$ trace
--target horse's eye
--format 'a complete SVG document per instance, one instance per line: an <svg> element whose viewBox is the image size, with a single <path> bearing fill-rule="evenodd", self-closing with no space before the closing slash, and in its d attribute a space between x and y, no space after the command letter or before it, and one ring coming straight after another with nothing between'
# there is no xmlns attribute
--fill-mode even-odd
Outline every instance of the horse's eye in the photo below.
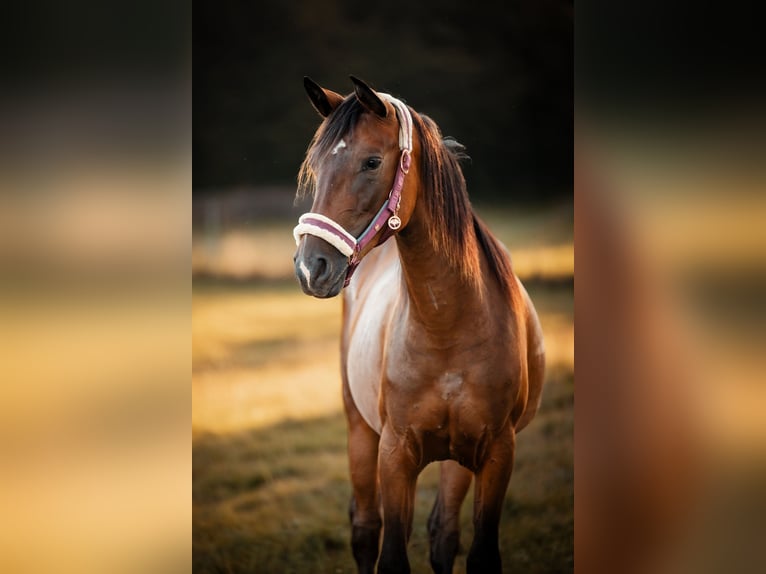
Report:
<svg viewBox="0 0 766 574"><path fill-rule="evenodd" d="M376 157L370 157L364 161L362 170L374 170L379 167L381 163L381 159Z"/></svg>

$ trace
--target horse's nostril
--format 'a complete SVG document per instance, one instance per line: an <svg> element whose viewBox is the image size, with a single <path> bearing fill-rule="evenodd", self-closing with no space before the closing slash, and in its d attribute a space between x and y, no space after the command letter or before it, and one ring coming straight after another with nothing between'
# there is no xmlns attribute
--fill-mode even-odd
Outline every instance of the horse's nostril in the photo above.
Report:
<svg viewBox="0 0 766 574"><path fill-rule="evenodd" d="M326 258L319 255L316 259L316 277L319 279L324 277L327 272L328 268L328 262Z"/></svg>

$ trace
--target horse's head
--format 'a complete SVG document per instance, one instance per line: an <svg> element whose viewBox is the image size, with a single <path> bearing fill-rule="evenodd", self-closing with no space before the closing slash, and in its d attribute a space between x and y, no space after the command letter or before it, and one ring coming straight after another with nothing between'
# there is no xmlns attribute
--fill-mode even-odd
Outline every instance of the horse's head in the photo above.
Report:
<svg viewBox="0 0 766 574"><path fill-rule="evenodd" d="M412 119L405 105L385 94L378 94L363 82L353 77L355 92L346 97L321 87L308 78L303 79L311 104L325 119L315 135L306 155L299 178L302 186L310 188L315 193L311 213L303 215L295 231L298 248L294 258L296 274L305 293L321 298L334 297L340 292L354 268L366 253L408 222L414 206L414 197L403 190L405 175L410 169L412 145Z"/></svg>

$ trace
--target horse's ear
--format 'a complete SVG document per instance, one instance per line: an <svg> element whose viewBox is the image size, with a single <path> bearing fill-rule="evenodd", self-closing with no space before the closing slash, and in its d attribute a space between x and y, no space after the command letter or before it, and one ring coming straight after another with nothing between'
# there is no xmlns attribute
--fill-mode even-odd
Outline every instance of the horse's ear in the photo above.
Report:
<svg viewBox="0 0 766 574"><path fill-rule="evenodd" d="M324 89L307 76L304 76L304 87L314 108L324 117L328 117L343 100L341 95L328 89Z"/></svg>
<svg viewBox="0 0 766 574"><path fill-rule="evenodd" d="M355 87L355 95L358 101L366 108L373 113L381 117L386 117L387 113L387 109L382 99L364 82L353 76L349 76Z"/></svg>

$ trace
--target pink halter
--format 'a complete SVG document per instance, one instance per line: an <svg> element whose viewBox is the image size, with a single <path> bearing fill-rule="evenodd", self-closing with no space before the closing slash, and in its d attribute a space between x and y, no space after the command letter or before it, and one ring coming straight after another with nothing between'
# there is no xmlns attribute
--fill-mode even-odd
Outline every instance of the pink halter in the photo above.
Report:
<svg viewBox="0 0 766 574"><path fill-rule="evenodd" d="M401 221L398 214L404 179L410 168L412 145L412 117L406 105L388 94L380 93L377 94L389 101L395 108L400 125L399 135L400 159L392 188L386 201L363 232L356 238L333 220L321 214L308 212L302 215L297 226L292 231L297 244L302 236L308 234L321 238L332 245L345 256L349 258L349 265L344 285L347 286L356 268L362 260L362 253L379 231L383 229L378 245L381 245L401 227Z"/></svg>

